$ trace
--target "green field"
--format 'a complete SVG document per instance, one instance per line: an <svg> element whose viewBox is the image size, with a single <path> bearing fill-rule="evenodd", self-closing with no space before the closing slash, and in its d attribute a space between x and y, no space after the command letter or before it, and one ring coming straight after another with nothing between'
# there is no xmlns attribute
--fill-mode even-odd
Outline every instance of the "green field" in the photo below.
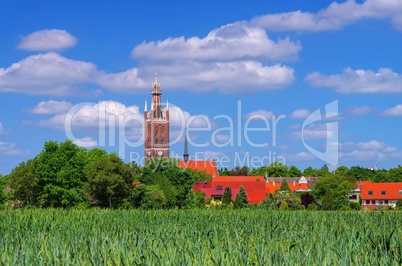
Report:
<svg viewBox="0 0 402 266"><path fill-rule="evenodd" d="M310 212L306 211L284 212L247 209L237 210L185 210L148 211L136 210L131 211L91 210L28 210L0 211L0 265L247 265L402 265L402 212Z"/></svg>

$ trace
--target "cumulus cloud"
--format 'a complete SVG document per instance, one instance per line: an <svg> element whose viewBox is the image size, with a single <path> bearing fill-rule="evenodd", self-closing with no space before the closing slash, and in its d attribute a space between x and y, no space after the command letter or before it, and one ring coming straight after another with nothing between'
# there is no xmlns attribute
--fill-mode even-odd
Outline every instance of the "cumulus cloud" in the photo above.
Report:
<svg viewBox="0 0 402 266"><path fill-rule="evenodd" d="M270 14L257 17L250 21L250 25L263 28L267 30L278 31L304 31L313 32L329 30L338 30L358 20L365 19L391 19L395 28L402 29L402 16L400 15L402 11L402 2L398 0L368 0L358 4L355 0L350 0L342 3L332 2L327 8L323 9L316 13L297 11L275 14Z"/></svg>
<svg viewBox="0 0 402 266"><path fill-rule="evenodd" d="M292 162L310 161L315 159L316 157L310 153L308 152L300 152L296 154L289 154L284 156L287 161Z"/></svg>
<svg viewBox="0 0 402 266"><path fill-rule="evenodd" d="M96 147L97 145L97 141L95 141L92 137L88 136L86 137L74 139L73 143L81 147L88 148Z"/></svg>
<svg viewBox="0 0 402 266"><path fill-rule="evenodd" d="M272 119L273 115L274 115L272 111L260 110L256 110L258 111L254 111L247 114L245 116L246 119Z"/></svg>
<svg viewBox="0 0 402 266"><path fill-rule="evenodd" d="M350 68L346 68L342 74L324 75L317 72L312 73L307 76L306 81L315 87L330 87L341 93L402 93L402 76L392 71L392 69L386 68L381 68L377 73L370 70L353 70Z"/></svg>
<svg viewBox="0 0 402 266"><path fill-rule="evenodd" d="M72 47L77 43L77 39L72 35L64 30L53 29L49 30L43 30L34 32L22 38L22 39L18 46L19 49L35 51L55 51L62 50L67 48Z"/></svg>
<svg viewBox="0 0 402 266"><path fill-rule="evenodd" d="M303 119L307 118L310 114L310 111L306 109L298 109L294 111L290 116L291 118L298 119Z"/></svg>
<svg viewBox="0 0 402 266"><path fill-rule="evenodd" d="M216 62L201 62L174 62L171 64L150 65L146 66L147 73L151 73L151 69L158 69L158 72L165 73L161 79L163 83L162 86L169 89L183 89L200 92L206 91L217 90L223 93L249 93L266 90L279 89L290 85L294 80L294 71L292 68L278 64L270 66L265 66L259 62L255 61Z"/></svg>
<svg viewBox="0 0 402 266"><path fill-rule="evenodd" d="M394 107L388 109L383 112L383 115L390 116L402 116L402 104L399 104Z"/></svg>
<svg viewBox="0 0 402 266"><path fill-rule="evenodd" d="M58 96L71 95L75 93L79 90L83 93L82 88L86 89L86 85L94 82L97 78L99 74L95 65L91 63L81 61L71 60L52 52L48 53L35 55L26 58L17 63L12 64L8 69L0 68L0 92L21 92L29 94L50 95Z"/></svg>
<svg viewBox="0 0 402 266"><path fill-rule="evenodd" d="M130 93L151 90L151 86L155 69L164 73L163 80L163 88L172 89L183 89L195 91L208 91L217 89L224 93L232 93L251 92L283 88L291 84L294 79L294 69L278 64L270 66L265 66L256 61L216 62L173 62L169 64L149 64L141 67L141 71L137 68L118 73L107 73L98 70L93 63L68 59L56 53L49 53L30 56L6 68L0 68L0 92L7 92L59 96L69 96L77 94L83 95L101 94L100 86L113 91Z"/></svg>
<svg viewBox="0 0 402 266"><path fill-rule="evenodd" d="M50 101L44 101L40 102L37 106L30 110L29 111L30 113L39 114L55 114L62 113L67 111L73 106L70 102L62 101L48 100Z"/></svg>
<svg viewBox="0 0 402 266"><path fill-rule="evenodd" d="M6 133L5 132L5 131L1 121L0 122L0 136Z"/></svg>
<svg viewBox="0 0 402 266"><path fill-rule="evenodd" d="M155 60L159 61L170 60L181 61L186 60L209 61L218 61L239 60L261 58L272 60L292 60L296 58L301 49L301 45L286 38L276 42L270 39L262 28L249 27L243 22L232 23L213 30L205 38L194 37L186 39L183 37L169 38L162 41L143 43L133 48L132 55L133 58L144 60Z"/></svg>
<svg viewBox="0 0 402 266"><path fill-rule="evenodd" d="M30 153L30 151L28 150L23 150L17 147L15 143L5 142L1 142L0 140L0 156L11 156L26 155Z"/></svg>
<svg viewBox="0 0 402 266"><path fill-rule="evenodd" d="M368 114L377 111L375 110L377 109L366 106L360 106L358 107L354 107L346 109L345 112L348 115L355 116L359 116Z"/></svg>
<svg viewBox="0 0 402 266"><path fill-rule="evenodd" d="M402 158L402 152L395 147L394 146L390 146L383 142L375 140L370 140L372 141L354 143L354 142L339 143L339 148L340 152L339 154L339 158L344 160L363 161L382 161L390 159L398 159Z"/></svg>

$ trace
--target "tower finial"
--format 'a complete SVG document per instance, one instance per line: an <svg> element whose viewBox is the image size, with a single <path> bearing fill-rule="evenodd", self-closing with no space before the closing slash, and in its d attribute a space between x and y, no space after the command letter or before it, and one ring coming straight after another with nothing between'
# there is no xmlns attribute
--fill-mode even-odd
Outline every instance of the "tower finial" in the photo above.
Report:
<svg viewBox="0 0 402 266"><path fill-rule="evenodd" d="M184 162L187 162L189 158L188 150L187 137L187 131L185 128L185 134L184 145L184 149L183 158Z"/></svg>
<svg viewBox="0 0 402 266"><path fill-rule="evenodd" d="M154 77L153 87L156 88L154 87L160 88L161 85L159 81L158 80L158 75L159 74L155 73L155 79Z"/></svg>

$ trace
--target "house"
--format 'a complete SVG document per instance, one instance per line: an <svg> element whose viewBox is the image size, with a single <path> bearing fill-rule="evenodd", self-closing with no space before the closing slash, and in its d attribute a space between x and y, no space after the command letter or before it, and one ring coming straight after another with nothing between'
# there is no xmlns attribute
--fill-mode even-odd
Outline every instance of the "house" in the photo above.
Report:
<svg viewBox="0 0 402 266"><path fill-rule="evenodd" d="M371 209L369 210L375 209L380 206L395 206L398 199L402 198L402 182L377 183L373 183L369 181L360 182L361 197L362 203L361 202L362 208Z"/></svg>
<svg viewBox="0 0 402 266"><path fill-rule="evenodd" d="M272 194L279 190L282 182L281 179L276 179L271 182L265 180L264 176L219 176L216 166L216 161L180 161L179 166L183 168L188 168L192 169L203 170L212 175L212 181L208 182L195 182L193 188L194 192L199 190L206 194L205 198L212 198L215 200L221 200L226 187L230 187L232 191L232 200L234 200L239 191L240 187L244 186L250 204L257 204L261 202L265 199L267 194ZM288 182L289 187L293 193L298 192L310 192L306 178L302 177L303 178L295 178Z"/></svg>

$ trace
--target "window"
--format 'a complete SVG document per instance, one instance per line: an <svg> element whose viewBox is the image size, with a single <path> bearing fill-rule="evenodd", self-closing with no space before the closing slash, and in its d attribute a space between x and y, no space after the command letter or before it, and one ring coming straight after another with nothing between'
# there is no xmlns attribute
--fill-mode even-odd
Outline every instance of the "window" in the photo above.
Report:
<svg viewBox="0 0 402 266"><path fill-rule="evenodd" d="M389 202L388 200L384 200L385 204L387 204L388 206Z"/></svg>
<svg viewBox="0 0 402 266"><path fill-rule="evenodd" d="M381 190L381 195L386 195L386 191L385 190Z"/></svg>
<svg viewBox="0 0 402 266"><path fill-rule="evenodd" d="M371 200L371 204L376 204L376 201L375 200Z"/></svg>
<svg viewBox="0 0 402 266"><path fill-rule="evenodd" d="M370 204L370 200L366 200L366 204Z"/></svg>
<svg viewBox="0 0 402 266"><path fill-rule="evenodd" d="M368 193L368 195L373 195L373 191L371 190L369 190Z"/></svg>
<svg viewBox="0 0 402 266"><path fill-rule="evenodd" d="M398 193L399 194L401 195L402 194L402 190L399 190Z"/></svg>
<svg viewBox="0 0 402 266"><path fill-rule="evenodd" d="M384 201L383 200L379 200L379 204L382 205L384 204Z"/></svg>
<svg viewBox="0 0 402 266"><path fill-rule="evenodd" d="M222 190L222 186L217 186L216 190L217 189L218 190Z"/></svg>

